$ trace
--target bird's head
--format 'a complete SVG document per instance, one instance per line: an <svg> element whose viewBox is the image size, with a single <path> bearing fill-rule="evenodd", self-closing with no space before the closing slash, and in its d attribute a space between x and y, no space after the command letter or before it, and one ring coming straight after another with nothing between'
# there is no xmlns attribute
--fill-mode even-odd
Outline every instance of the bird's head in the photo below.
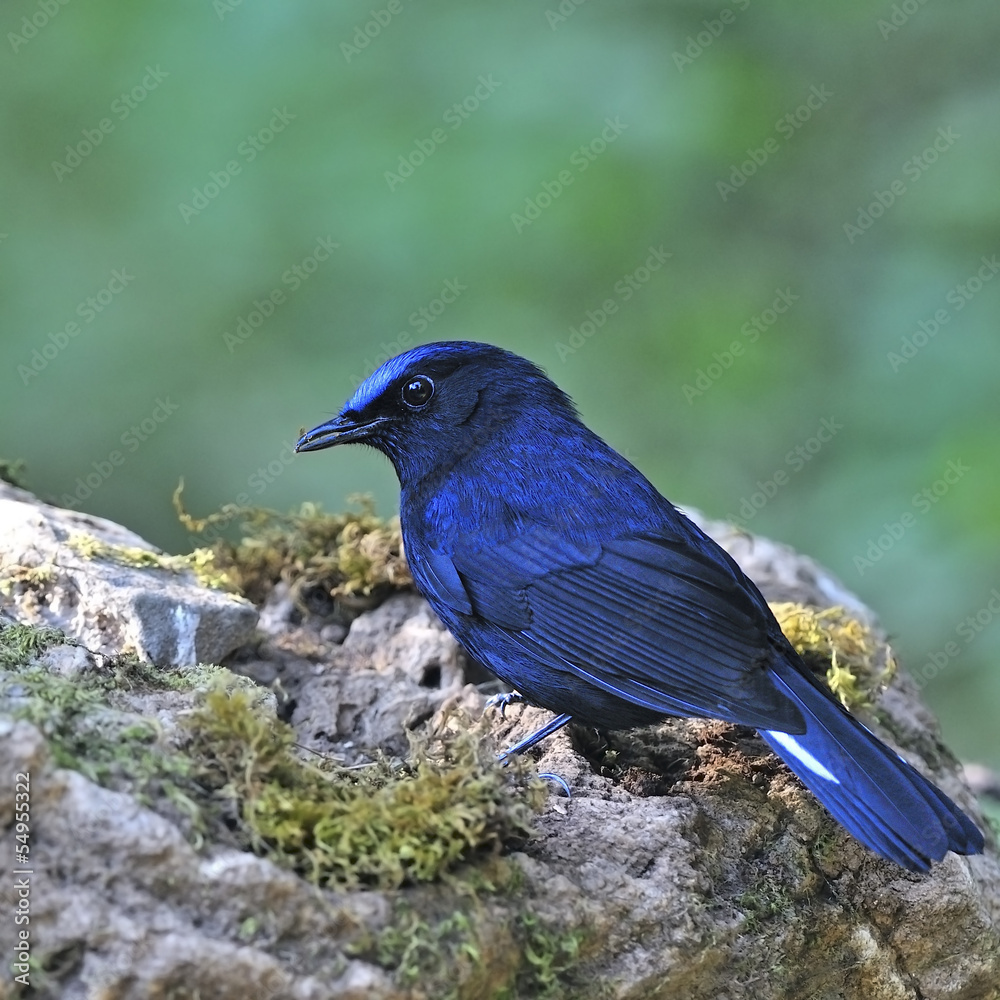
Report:
<svg viewBox="0 0 1000 1000"><path fill-rule="evenodd" d="M526 416L576 416L571 402L538 367L521 357L491 345L460 341L424 344L388 360L361 383L336 417L302 435L295 448L299 452L315 451L345 443L364 443L389 456L403 485L416 480L445 465L452 464L502 427Z"/></svg>

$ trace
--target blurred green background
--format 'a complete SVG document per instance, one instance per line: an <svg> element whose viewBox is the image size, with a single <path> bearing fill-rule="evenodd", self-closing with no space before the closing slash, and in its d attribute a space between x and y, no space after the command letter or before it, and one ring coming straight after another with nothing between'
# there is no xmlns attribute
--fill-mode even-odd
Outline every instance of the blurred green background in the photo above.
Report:
<svg viewBox="0 0 1000 1000"><path fill-rule="evenodd" d="M533 358L577 399L586 420L637 463L669 497L787 542L822 561L881 614L910 669L932 675L925 691L960 756L1000 766L996 716L1000 697L1000 471L1000 280L994 280L1000 240L1000 12L993 3L683 4L518 1L499 5L373 0L335 4L205 0L167 5L19 0L3 5L0 245L0 456L27 460L29 485L44 497L121 521L167 549L188 551L191 543L172 514L169 494L183 475L189 509L200 514L239 497L283 510L311 498L340 509L351 492L372 491L384 513L396 509L396 483L385 460L360 448L291 460L288 443L336 410L384 352L408 343L455 338L488 340Z"/></svg>

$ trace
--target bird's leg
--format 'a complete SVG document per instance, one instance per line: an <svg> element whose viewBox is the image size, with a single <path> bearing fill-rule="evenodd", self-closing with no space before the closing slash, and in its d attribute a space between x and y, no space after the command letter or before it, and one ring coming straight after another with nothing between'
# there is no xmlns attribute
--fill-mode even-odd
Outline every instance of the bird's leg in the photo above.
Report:
<svg viewBox="0 0 1000 1000"><path fill-rule="evenodd" d="M501 717L505 719L505 714L506 708L513 704L525 703L526 699L519 693L515 691L511 692L500 692L488 698L485 704L485 708L490 709L495 708L499 708Z"/></svg>
<svg viewBox="0 0 1000 1000"><path fill-rule="evenodd" d="M528 750L542 740L560 729L570 722L572 717L568 714L560 714L537 731L506 750L502 751L497 758L502 762L513 756Z"/></svg>
<svg viewBox="0 0 1000 1000"><path fill-rule="evenodd" d="M498 754L498 761L502 764L506 764L509 758L528 749L569 722L572 718L568 715L560 715L541 729L512 747ZM526 698L517 692L508 692L491 696L486 703L487 708L500 707L501 717L505 718L505 708L512 703L526 703ZM538 773L540 778L551 780L562 788L568 799L573 797L568 783L559 775L549 772Z"/></svg>

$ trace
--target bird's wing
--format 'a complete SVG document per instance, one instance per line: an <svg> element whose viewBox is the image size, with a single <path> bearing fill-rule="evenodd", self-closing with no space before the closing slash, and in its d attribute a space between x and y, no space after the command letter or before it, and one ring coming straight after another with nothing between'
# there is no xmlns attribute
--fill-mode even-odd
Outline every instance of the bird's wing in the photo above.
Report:
<svg viewBox="0 0 1000 1000"><path fill-rule="evenodd" d="M699 532L635 533L599 543L571 544L554 532L538 527L492 548L480 546L474 555L452 560L474 614L507 631L522 649L547 667L569 674L633 703L666 714L705 715L770 729L803 730L801 715L777 689L767 668L774 653L762 598L750 592L740 571Z"/></svg>

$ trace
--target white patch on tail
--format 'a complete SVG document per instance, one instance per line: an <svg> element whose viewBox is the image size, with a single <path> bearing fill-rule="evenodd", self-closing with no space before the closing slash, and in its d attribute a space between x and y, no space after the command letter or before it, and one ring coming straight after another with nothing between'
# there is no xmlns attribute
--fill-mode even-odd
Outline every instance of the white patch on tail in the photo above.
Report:
<svg viewBox="0 0 1000 1000"><path fill-rule="evenodd" d="M832 773L797 741L793 736L779 731L766 731L766 734L770 737L807 768L825 780L840 784L839 779Z"/></svg>

